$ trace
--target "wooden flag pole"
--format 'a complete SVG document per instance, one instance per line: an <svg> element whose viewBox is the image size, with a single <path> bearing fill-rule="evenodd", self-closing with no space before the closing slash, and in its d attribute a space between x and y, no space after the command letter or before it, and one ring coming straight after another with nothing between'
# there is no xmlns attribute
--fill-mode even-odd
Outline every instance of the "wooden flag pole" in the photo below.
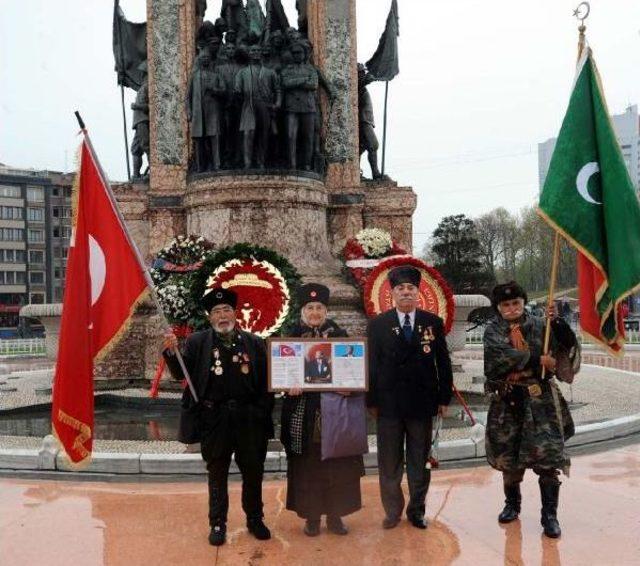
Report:
<svg viewBox="0 0 640 566"><path fill-rule="evenodd" d="M559 259L560 236L559 232L555 232L554 248L551 272L549 287L549 293L547 302L545 334L544 339L543 352L544 356L548 354L549 349L551 326L551 317L548 315L554 300L555 289ZM546 367L542 366L542 379L544 379Z"/></svg>

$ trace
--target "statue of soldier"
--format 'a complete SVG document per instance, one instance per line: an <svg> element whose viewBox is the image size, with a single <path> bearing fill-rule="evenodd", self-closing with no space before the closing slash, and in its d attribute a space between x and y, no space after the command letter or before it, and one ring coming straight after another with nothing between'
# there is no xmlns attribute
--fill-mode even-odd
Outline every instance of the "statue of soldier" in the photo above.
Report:
<svg viewBox="0 0 640 566"><path fill-rule="evenodd" d="M239 129L240 107L238 99L235 93L235 81L240 68L236 60L236 46L232 43L224 43L219 52L217 70L222 79L224 86L224 92L221 98L221 121L223 146L222 151L222 161L225 168L232 169L239 165L240 156Z"/></svg>
<svg viewBox="0 0 640 566"><path fill-rule="evenodd" d="M288 150L288 164L291 169L296 169L298 164L304 170L312 170L313 149L315 132L315 124L317 109L317 94L319 82L317 71L312 65L306 62L306 49L301 43L294 43L290 48L292 63L283 68L281 74L282 87L284 92L284 109L286 118ZM300 136L300 158L298 163L298 136Z"/></svg>
<svg viewBox="0 0 640 566"><path fill-rule="evenodd" d="M132 144L131 150L133 161L134 178L138 179L142 178L141 171L143 160L143 155L147 154L147 160L149 160L150 143L149 130L149 102L148 87L147 62L143 61L137 68L143 73L144 80L137 93L135 101L131 106L133 113L133 128L135 132Z"/></svg>
<svg viewBox="0 0 640 566"><path fill-rule="evenodd" d="M366 71L365 65L358 63L358 105L359 127L359 148L360 156L366 151L371 169L372 177L375 180L382 177L378 167L377 154L379 143L374 130L375 126L374 119L373 107L370 95L366 87L374 80Z"/></svg>
<svg viewBox="0 0 640 566"><path fill-rule="evenodd" d="M202 172L208 169L216 170L220 169L220 152L219 148L220 128L220 118L219 97L225 93L224 83L218 71L213 67L211 54L208 49L203 49L196 59L188 87L186 103L187 118L190 123L191 136L194 141L196 170Z"/></svg>
<svg viewBox="0 0 640 566"><path fill-rule="evenodd" d="M221 8L220 16L224 19L227 24L229 32L232 30L236 32L238 38L241 39L246 35L248 25L246 13L242 0L223 0Z"/></svg>
<svg viewBox="0 0 640 566"><path fill-rule="evenodd" d="M268 140L274 112L281 106L281 91L279 78L276 72L262 64L260 45L253 45L248 49L249 64L238 72L235 82L235 93L242 98L242 108L239 128L243 136L243 157L245 170L251 168L255 156L255 164L258 169L264 169Z"/></svg>

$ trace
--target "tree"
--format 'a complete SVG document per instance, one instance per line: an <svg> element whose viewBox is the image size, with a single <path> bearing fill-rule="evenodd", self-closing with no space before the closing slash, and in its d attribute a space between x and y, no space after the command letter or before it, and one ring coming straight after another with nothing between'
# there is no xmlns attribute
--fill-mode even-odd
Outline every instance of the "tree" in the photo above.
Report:
<svg viewBox="0 0 640 566"><path fill-rule="evenodd" d="M433 233L431 251L435 260L435 266L449 283L456 293L487 293L495 281L492 273L483 266L481 250L473 220L468 218L463 214L444 217Z"/></svg>

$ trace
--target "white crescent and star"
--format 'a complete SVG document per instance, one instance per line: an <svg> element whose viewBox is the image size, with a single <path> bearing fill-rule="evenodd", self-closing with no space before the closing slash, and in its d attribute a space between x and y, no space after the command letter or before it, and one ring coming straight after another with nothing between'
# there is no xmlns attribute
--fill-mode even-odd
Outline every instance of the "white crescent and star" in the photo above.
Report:
<svg viewBox="0 0 640 566"><path fill-rule="evenodd" d="M99 298L104 288L106 277L106 265L105 254L100 246L93 236L89 234L89 262L91 285L91 306L95 305Z"/></svg>
<svg viewBox="0 0 640 566"><path fill-rule="evenodd" d="M578 173L576 179L576 188L581 197L587 202L591 204L601 205L602 203L594 199L590 194L588 190L588 184L589 180L592 176L600 171L598 162L589 162L582 167Z"/></svg>

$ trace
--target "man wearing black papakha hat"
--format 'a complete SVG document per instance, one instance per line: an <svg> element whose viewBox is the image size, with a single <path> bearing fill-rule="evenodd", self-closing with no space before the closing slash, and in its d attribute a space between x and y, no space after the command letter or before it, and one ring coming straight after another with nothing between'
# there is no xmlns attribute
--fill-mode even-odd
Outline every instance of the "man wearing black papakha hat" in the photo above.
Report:
<svg viewBox="0 0 640 566"><path fill-rule="evenodd" d="M494 287L492 301L497 316L488 323L484 335L484 354L485 390L492 395L486 426L486 454L489 465L502 472L505 497L505 507L498 517L499 523L508 523L518 518L521 507L520 484L527 468L531 468L538 476L542 503L541 520L545 535L556 539L561 533L557 512L560 481L558 480L559 470L568 473L570 462L564 442L574 434L574 426L567 405L552 377L572 381L579 367L580 352L576 337L568 324L558 317L554 305L548 314L551 319L550 354L543 354L546 320L529 314L524 310L528 294L514 281Z"/></svg>
<svg viewBox="0 0 640 566"><path fill-rule="evenodd" d="M393 269L388 276L392 289L392 296L395 307L371 320L368 327L370 380L367 402L371 412L377 419L377 439L379 478L382 502L386 515L382 527L389 530L399 523L404 507L404 498L401 486L406 443L406 465L410 496L406 511L407 518L413 526L424 529L428 526L425 517L425 502L430 480L430 471L426 467L431 444L432 418L438 414L445 416L452 394L452 368L446 343L443 320L432 313L418 309L420 273L415 267L407 265Z"/></svg>
<svg viewBox="0 0 640 566"><path fill-rule="evenodd" d="M273 436L272 410L273 406L273 395L268 393L265 343L260 337L241 330L236 326L236 313L237 295L232 291L220 288L207 289L202 301L203 307L208 311L211 328L190 335L184 345L183 358L199 399L198 404L194 400L188 387L183 393L179 440L186 443L200 442L202 455L208 466L210 543L218 547L226 541L226 523L229 504L227 482L232 453L242 475L242 506L247 518L247 528L259 540L270 539L270 532L263 522L262 482L268 439ZM174 334L165 334L164 355L168 366L175 379L183 379L183 374L172 351L179 345Z"/></svg>

